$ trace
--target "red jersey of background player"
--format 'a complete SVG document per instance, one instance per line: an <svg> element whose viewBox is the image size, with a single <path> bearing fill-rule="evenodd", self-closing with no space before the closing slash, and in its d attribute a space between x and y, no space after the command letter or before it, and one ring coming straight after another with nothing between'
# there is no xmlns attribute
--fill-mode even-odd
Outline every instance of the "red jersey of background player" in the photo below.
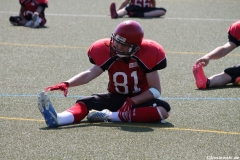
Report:
<svg viewBox="0 0 240 160"><path fill-rule="evenodd" d="M48 6L48 0L19 0L20 5L24 7L25 9L25 11L24 16L28 19L30 20L31 19L33 14L37 9L37 7L41 5L42 7L43 5L43 8L49 7ZM39 17L43 18L44 20L45 18L44 9L43 10L39 15Z"/></svg>
<svg viewBox="0 0 240 160"><path fill-rule="evenodd" d="M130 5L132 5L142 7L152 7L152 1L150 0L131 0Z"/></svg>
<svg viewBox="0 0 240 160"><path fill-rule="evenodd" d="M146 74L153 71L162 69L166 67L166 58L164 50L161 45L160 45L154 41L150 40L143 40L141 44L140 49L136 53L132 55L128 63L124 63L123 60L116 55L111 57L109 44L111 39L101 39L92 44L88 51L88 55L91 63L101 67L104 70L108 70L109 79L108 90L109 92L117 94L122 94L129 95L130 97L141 93L149 89L148 83L146 78Z"/></svg>
<svg viewBox="0 0 240 160"><path fill-rule="evenodd" d="M229 27L228 31L229 35L229 41L235 43L238 47L240 44L240 21L238 21L234 23Z"/></svg>

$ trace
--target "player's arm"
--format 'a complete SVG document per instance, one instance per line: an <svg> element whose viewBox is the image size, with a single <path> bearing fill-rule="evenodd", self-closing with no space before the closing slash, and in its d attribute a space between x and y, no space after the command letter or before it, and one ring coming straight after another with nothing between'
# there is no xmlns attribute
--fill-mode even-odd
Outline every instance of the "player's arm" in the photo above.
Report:
<svg viewBox="0 0 240 160"><path fill-rule="evenodd" d="M147 90L139 95L136 96L131 98L134 102L136 104L140 104L156 98L159 98L161 93L161 91L160 78L157 70L152 72L151 72L146 75L149 87L150 87L149 90Z"/></svg>
<svg viewBox="0 0 240 160"><path fill-rule="evenodd" d="M21 19L25 19L24 15L25 7L23 6L20 7L19 15Z"/></svg>
<svg viewBox="0 0 240 160"><path fill-rule="evenodd" d="M34 13L34 14L38 15L43 11L44 7L41 5L39 5Z"/></svg>
<svg viewBox="0 0 240 160"><path fill-rule="evenodd" d="M38 5L36 11L34 12L34 16L35 15L39 16L40 15L42 11L44 11L47 6L48 8L48 0L36 0L36 2Z"/></svg>
<svg viewBox="0 0 240 160"><path fill-rule="evenodd" d="M18 25L25 25L25 24L27 21L25 17L24 18L25 7L21 5L20 9L19 16L21 19L18 23L20 24Z"/></svg>
<svg viewBox="0 0 240 160"><path fill-rule="evenodd" d="M95 78L103 73L103 71L100 67L96 66L95 66L90 69L86 71L82 72L68 80L64 82L61 82L52 86L45 88L46 91L50 91L59 90L63 91L65 97L67 96L68 92L68 88L71 87L77 86L85 84L89 82Z"/></svg>
<svg viewBox="0 0 240 160"><path fill-rule="evenodd" d="M199 62L203 63L203 66L207 66L209 62L209 60L212 60L219 59L225 56L238 46L235 46L237 45L231 42L227 42L225 45L215 48L214 50L200 58L195 62L197 63L201 63Z"/></svg>
<svg viewBox="0 0 240 160"><path fill-rule="evenodd" d="M82 85L87 83L94 79L103 73L103 71L100 67L95 65L96 66L94 66L90 69L86 71L80 73L66 81L69 85L69 87L72 87Z"/></svg>
<svg viewBox="0 0 240 160"><path fill-rule="evenodd" d="M156 1L155 0L151 0L152 7L151 5L151 7L155 8L156 6Z"/></svg>
<svg viewBox="0 0 240 160"><path fill-rule="evenodd" d="M127 6L131 0L124 0L120 6L118 10L119 10Z"/></svg>

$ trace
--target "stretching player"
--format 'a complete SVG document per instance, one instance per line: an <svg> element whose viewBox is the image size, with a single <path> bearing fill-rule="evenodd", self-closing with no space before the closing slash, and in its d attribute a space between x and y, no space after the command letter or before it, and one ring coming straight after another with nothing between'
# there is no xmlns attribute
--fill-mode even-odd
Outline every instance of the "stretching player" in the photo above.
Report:
<svg viewBox="0 0 240 160"><path fill-rule="evenodd" d="M136 21L129 20L120 23L112 34L111 39L109 38L101 39L93 43L88 50L88 55L90 62L95 65L88 70L80 73L66 81L60 83L46 88L46 91L60 90L63 91L65 96L67 96L68 88L86 84L100 75L106 70L107 70L109 78L108 91L107 93L94 94L83 98L79 98L72 107L61 113L56 113L50 100L45 92L40 93L38 104L39 109L45 119L47 126L54 127L68 124L79 123L87 116L88 121L93 122L102 122L106 121L117 122L165 122L165 120L169 115L170 107L168 103L159 99L161 93L160 77L157 71L165 68L167 64L165 53L161 45L152 40L143 39L144 35L142 26ZM92 109L93 111L89 113Z"/></svg>
<svg viewBox="0 0 240 160"><path fill-rule="evenodd" d="M116 19L114 18L119 18L124 16L127 15L130 17L159 17L165 15L166 11L166 9L164 8L157 8L156 5L156 1L154 0L124 0L120 6L118 10L116 10L116 6L115 3L111 3L110 8L110 10L111 18Z"/></svg>
<svg viewBox="0 0 240 160"><path fill-rule="evenodd" d="M20 6L21 4L20 12L18 16L11 16L9 19L11 24L12 24L16 26L22 26L34 28L41 27L45 25L46 21L44 12L46 7L48 7L48 0L19 0Z"/></svg>
<svg viewBox="0 0 240 160"><path fill-rule="evenodd" d="M226 85L230 83L234 83L236 85L240 85L240 64L238 64L232 67L230 67L226 69L221 73L217 74L214 75L209 78L206 77L203 71L203 66L207 66L210 60L217 59L219 59L225 56L240 45L240 21L237 21L230 26L228 30L228 38L229 40L225 45L218 47L209 53L198 59L193 67L193 73L195 78L196 84L198 89L204 89L212 87L221 87Z"/></svg>

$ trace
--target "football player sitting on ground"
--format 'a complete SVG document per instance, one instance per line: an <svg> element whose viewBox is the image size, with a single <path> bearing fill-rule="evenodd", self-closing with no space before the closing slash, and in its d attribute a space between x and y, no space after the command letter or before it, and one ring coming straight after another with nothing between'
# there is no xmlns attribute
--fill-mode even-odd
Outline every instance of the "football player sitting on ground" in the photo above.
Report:
<svg viewBox="0 0 240 160"><path fill-rule="evenodd" d="M160 99L161 91L160 79L158 71L165 68L167 64L165 53L161 45L154 41L153 40L143 39L144 33L142 26L136 21L129 20L120 23L112 34L111 39L109 38L101 39L93 43L88 50L88 55L90 62L95 65L88 70L80 73L68 80L46 88L46 91L60 90L63 91L65 96L67 96L69 86L70 87L74 87L86 84L100 75L106 70L108 73L109 83L107 87L108 92L95 94L78 99L74 105L65 111L60 113L56 112L48 96L45 92L41 92L38 99L38 107L44 118L48 127L55 127L70 124L79 123L87 116L88 121L93 122L103 122L107 121L116 122L134 122L147 123L160 122L164 123L166 118L168 118L170 110L170 105L166 102Z"/></svg>
<svg viewBox="0 0 240 160"><path fill-rule="evenodd" d="M159 17L165 15L166 11L166 9L164 8L157 8L156 5L156 1L154 0L124 0L120 6L118 10L116 10L116 4L114 3L113 2L110 6L110 10L111 18L116 19L114 18L119 18L124 16L127 15L130 17Z"/></svg>
<svg viewBox="0 0 240 160"><path fill-rule="evenodd" d="M228 38L229 40L225 45L218 47L209 53L198 59L193 67L193 73L195 78L196 84L198 89L204 89L214 87L221 87L226 85L230 83L234 83L236 85L240 85L240 64L238 64L232 67L226 68L222 73L216 74L212 76L209 78L206 77L203 71L203 67L207 66L210 60L219 59L225 56L240 45L240 21L237 21L230 26L228 30Z"/></svg>
<svg viewBox="0 0 240 160"><path fill-rule="evenodd" d="M19 16L11 16L9 19L11 23L12 24L16 26L22 26L34 28L41 27L45 25L46 21L44 12L46 7L48 7L48 0L19 0L20 6L21 4Z"/></svg>

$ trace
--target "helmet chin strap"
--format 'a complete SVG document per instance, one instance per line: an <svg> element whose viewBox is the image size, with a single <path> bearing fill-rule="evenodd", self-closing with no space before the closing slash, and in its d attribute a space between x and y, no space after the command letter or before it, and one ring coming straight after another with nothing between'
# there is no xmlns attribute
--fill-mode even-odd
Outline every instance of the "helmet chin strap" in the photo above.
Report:
<svg viewBox="0 0 240 160"><path fill-rule="evenodd" d="M127 57L131 57L131 55L129 55L117 54L118 57L122 58Z"/></svg>
<svg viewBox="0 0 240 160"><path fill-rule="evenodd" d="M132 56L132 53L131 55L129 54L130 55L116 54L124 63L128 64Z"/></svg>

